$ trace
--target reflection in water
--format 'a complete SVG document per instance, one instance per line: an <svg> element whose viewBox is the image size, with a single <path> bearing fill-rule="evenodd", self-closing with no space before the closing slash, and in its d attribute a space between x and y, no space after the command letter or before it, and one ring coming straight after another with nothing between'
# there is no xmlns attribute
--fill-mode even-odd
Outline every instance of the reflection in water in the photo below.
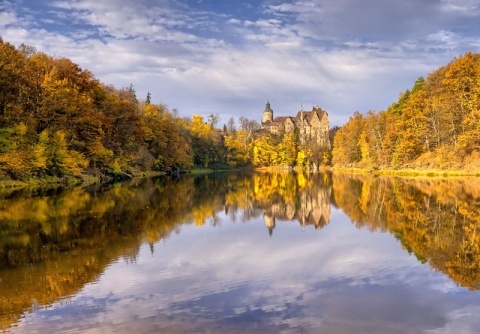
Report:
<svg viewBox="0 0 480 334"><path fill-rule="evenodd" d="M175 180L161 178L136 180L127 184L60 190L34 194L21 192L4 193L0 200L0 320L3 329L13 326L28 312L49 308L55 301L69 305L88 283L103 281L108 268L121 260L127 263L137 263L143 244L148 244L152 256L159 241L168 239L172 233L180 233L182 225L222 227L224 218L234 223L261 220L271 238L289 244L281 229L288 230L286 222L295 221L304 228L310 225L317 229L325 227L332 218L331 203L345 212L358 227L384 232L388 231L398 239L409 253L413 253L419 260L446 274L457 284L476 290L480 288L479 232L480 181L476 179L462 180L402 180L337 174L306 174L278 173L246 175L223 174L194 177L188 176ZM194 298L168 305L170 310L196 307ZM226 257L229 249L241 241L233 240L223 245L221 258ZM245 294L249 284L246 280L237 287L239 295ZM174 272L178 276L176 286L182 283L182 272ZM333 253L324 263L339 260ZM295 267L299 260L294 259L289 268ZM175 255L190 249L186 246ZM342 266L337 266L328 270L333 272ZM274 311L285 316L286 311ZM209 308L218 301L210 301ZM332 298L329 292L324 299ZM368 295L375 295L375 291L370 291Z"/></svg>
<svg viewBox="0 0 480 334"><path fill-rule="evenodd" d="M253 206L263 209L265 224L271 236L277 220L284 221L291 221L296 220L303 226L312 225L319 229L325 226L330 220L331 211L330 207L331 187L331 177L327 174L316 174L310 175L285 173L287 174L263 174L254 176Z"/></svg>
<svg viewBox="0 0 480 334"><path fill-rule="evenodd" d="M342 174L335 174L333 178L335 199L339 207L359 226L365 226L372 230L388 231L401 241L406 250L413 253L422 262L428 262L434 268L450 276L452 280L463 286L473 290L480 290L480 178L444 179L413 179L409 180Z"/></svg>
<svg viewBox="0 0 480 334"><path fill-rule="evenodd" d="M247 220L265 213L266 220L273 215L284 218L283 212L287 210L292 220L295 216L303 223L327 224L330 210L328 199L331 190L322 188L328 185L328 177L309 176L288 174L246 176L225 174L204 177L184 177L177 181L165 178L137 180L126 185L122 184L88 189L79 188L35 194L15 193L5 194L0 201L0 260L0 319L3 329L18 320L20 315L24 312L75 294L88 282L95 281L111 262L119 258L135 261L140 245L146 240L152 247L154 243L176 231L179 224L192 223L200 227L210 219L213 225L219 224L218 213L224 210L234 218L241 213L242 219ZM313 206L322 204L322 209ZM323 217L321 209L326 210Z"/></svg>

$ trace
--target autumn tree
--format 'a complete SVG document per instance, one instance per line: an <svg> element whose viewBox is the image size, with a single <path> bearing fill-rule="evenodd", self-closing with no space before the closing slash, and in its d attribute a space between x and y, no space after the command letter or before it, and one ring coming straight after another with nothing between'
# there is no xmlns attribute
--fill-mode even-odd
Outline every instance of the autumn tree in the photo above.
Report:
<svg viewBox="0 0 480 334"><path fill-rule="evenodd" d="M278 145L278 139L274 135L268 134L260 136L254 140L252 145L253 149L253 165L257 167L280 165L281 159L275 147Z"/></svg>
<svg viewBox="0 0 480 334"><path fill-rule="evenodd" d="M341 127L335 135L333 149L333 164L340 165L349 165L360 161L362 157L361 149L359 145L360 137L362 133L364 124L363 123L363 115L356 111L353 116L351 116L348 123Z"/></svg>
<svg viewBox="0 0 480 334"><path fill-rule="evenodd" d="M251 146L247 139L247 133L243 130L239 131L226 137L224 143L226 151L226 161L228 165L233 166L245 166L251 162L251 155L250 157Z"/></svg>
<svg viewBox="0 0 480 334"><path fill-rule="evenodd" d="M474 170L478 168L477 160L480 155L480 131L478 123L480 115L480 83L478 79L480 71L480 54L467 53L428 75L426 79L420 77L411 88L400 95L397 102L393 103L388 109L379 113L370 112L363 117L363 129L358 138L354 129L358 128L358 115L354 115L339 131L334 139L333 160L339 166L353 165L359 167L402 168L406 167L413 168L466 169Z"/></svg>
<svg viewBox="0 0 480 334"><path fill-rule="evenodd" d="M218 113L216 114L212 114L214 113L210 114L209 114L207 118L208 119L208 123L212 129L214 129L218 123L219 123L221 119Z"/></svg>
<svg viewBox="0 0 480 334"><path fill-rule="evenodd" d="M199 166L208 167L211 163L221 162L222 154L221 139L219 133L210 125L204 122L203 116L197 115L193 115L190 126L190 130L192 138L192 147L194 158L194 163Z"/></svg>

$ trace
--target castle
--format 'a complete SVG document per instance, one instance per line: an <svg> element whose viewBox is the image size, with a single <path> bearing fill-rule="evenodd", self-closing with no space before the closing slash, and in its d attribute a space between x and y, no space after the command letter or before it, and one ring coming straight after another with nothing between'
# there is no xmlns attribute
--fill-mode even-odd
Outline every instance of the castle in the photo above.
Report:
<svg viewBox="0 0 480 334"><path fill-rule="evenodd" d="M261 126L261 128L273 134L286 133L293 133L297 128L298 131L300 143L316 144L325 147L330 147L329 132L329 120L327 112L321 109L318 105L312 108L312 111L299 111L296 116L284 116L273 118L273 111L270 106L270 102L266 102L266 107L263 113L263 120Z"/></svg>

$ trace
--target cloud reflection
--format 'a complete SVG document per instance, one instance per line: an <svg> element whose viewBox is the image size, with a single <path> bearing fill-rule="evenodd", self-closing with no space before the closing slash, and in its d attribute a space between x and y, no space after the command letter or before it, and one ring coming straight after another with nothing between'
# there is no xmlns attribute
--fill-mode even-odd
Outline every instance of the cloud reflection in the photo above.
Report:
<svg viewBox="0 0 480 334"><path fill-rule="evenodd" d="M428 263L437 264L444 258L420 261L405 240L392 232L399 228L389 220L372 222L361 215L371 211L367 205L359 206L359 196L354 192L367 189L357 178L348 178L349 182L336 177L332 186L330 177L268 174L251 177L206 177L172 185L157 184L153 187L141 185L143 195L121 197L121 189L116 189L116 197L140 200L141 212L133 210L129 217L156 217L144 226L147 243L110 263L95 282L84 285L80 293L25 316L13 332L118 332L122 333L159 331L181 333L204 331L227 333L247 332L368 333L448 333L457 327L461 333L475 333L480 305L479 293L459 286L445 274L432 268ZM174 193L189 194L201 219L191 216L191 206L184 216L173 210L164 200L177 204ZM155 202L170 210L167 216L155 211ZM269 217L276 217L273 233L269 233ZM405 194L418 193L396 184L395 189L403 189ZM325 207L325 200L335 200L335 206ZM424 189L436 189L433 182L429 185L424 182ZM157 189L163 189L170 195L163 198ZM216 215L214 224L205 212ZM145 199L154 214L146 211ZM163 225L174 217L172 226ZM377 193L365 190L364 195Z"/></svg>
<svg viewBox="0 0 480 334"><path fill-rule="evenodd" d="M220 229L183 227L181 233L164 244L155 244L156 251L153 257L146 246L141 248L137 264L116 263L109 268L98 283L87 285L80 295L62 308L54 307L36 315L40 324L52 326L67 330L69 321L78 325L78 316L85 318L83 332L98 328L119 331L154 327L166 330L186 325L185 331L206 327L219 332L235 332L241 330L281 332L315 332L319 328L344 333L354 329L356 333L379 333L387 328L392 333L413 333L419 329L427 331L449 328L449 321L454 321L458 302L454 292L461 292L448 279L423 266L412 256L405 256L398 243L386 234L373 234L366 230L359 230L350 224L347 216L334 212L332 222L319 233L306 233L293 223L279 226L278 240L258 232L265 228L261 219L253 220L244 225L235 225L225 221ZM444 293L428 286L433 283L450 286L448 302ZM51 320L59 311L62 315L61 321ZM470 317L466 316L465 328L469 328ZM204 236L213 233L215 242ZM250 237L238 233L247 230Z"/></svg>

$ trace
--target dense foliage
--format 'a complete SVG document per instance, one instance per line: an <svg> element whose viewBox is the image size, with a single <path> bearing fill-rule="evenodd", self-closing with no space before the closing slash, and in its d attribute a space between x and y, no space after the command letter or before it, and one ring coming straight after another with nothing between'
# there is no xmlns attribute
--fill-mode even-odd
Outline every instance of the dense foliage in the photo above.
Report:
<svg viewBox="0 0 480 334"><path fill-rule="evenodd" d="M24 45L16 48L0 38L0 180L55 176L80 177L86 174L115 176L148 171L161 171L188 170L195 165L207 167L217 164L238 167L252 165L256 167L274 166L310 168L332 163L342 167L383 168L430 168L478 170L480 158L480 55L469 53L432 73L425 79L419 78L412 89L405 92L386 110L379 113L371 111L364 115L356 112L343 127L331 129L330 134L333 150L310 143L300 144L297 133L273 135L261 129L258 122L241 117L237 122L232 116L220 131L216 126L220 120L219 114L211 114L206 121L196 114L190 119L179 118L175 109L171 111L164 105L151 103L150 92L144 101L138 99L133 86L118 89L102 84L87 70L83 70L68 59L52 57Z"/></svg>
<svg viewBox="0 0 480 334"><path fill-rule="evenodd" d="M133 85L127 88L118 89L102 84L88 70L84 70L68 59L54 57L38 52L32 47L22 45L18 48L0 39L0 179L24 180L34 177L80 177L84 174L117 176L153 170L160 171L188 170L195 165L205 167L216 165L233 167L278 165L288 167L318 165L328 162L330 154L326 149L318 150L310 145L300 145L296 135L272 135L262 132L257 121L241 117L237 121L232 117L223 127L223 131L216 128L220 120L219 114L211 114L206 121L202 116L194 115L191 120L178 118L176 109L169 111L165 105L152 104L150 92L144 101L138 99Z"/></svg>
<svg viewBox="0 0 480 334"><path fill-rule="evenodd" d="M480 167L480 54L468 53L435 71L426 78L419 78L411 90L407 91L385 111L377 113L371 111L364 115L356 112L338 132L334 140L333 163L338 166L347 166L369 168L391 168L462 169L474 171Z"/></svg>
<svg viewBox="0 0 480 334"><path fill-rule="evenodd" d="M51 57L45 54L36 52L33 48L22 45L18 49L0 39L0 179L23 179L31 177L58 176L79 176L84 173L113 175L138 171L157 170L166 171L176 168L187 169L193 166L192 138L190 124L178 118L163 105L150 104L150 93L145 101L138 101L133 87L117 89L102 84L87 70L83 70L68 59Z"/></svg>

